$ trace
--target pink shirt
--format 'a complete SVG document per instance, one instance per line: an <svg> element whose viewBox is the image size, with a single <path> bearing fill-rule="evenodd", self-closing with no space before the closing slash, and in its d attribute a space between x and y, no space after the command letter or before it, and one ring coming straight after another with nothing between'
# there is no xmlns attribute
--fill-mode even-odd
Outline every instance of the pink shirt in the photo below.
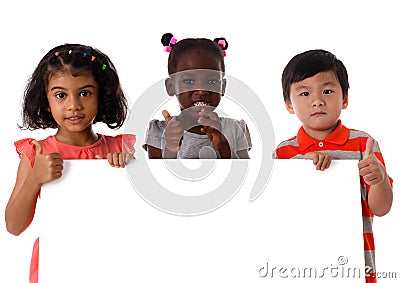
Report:
<svg viewBox="0 0 400 283"><path fill-rule="evenodd" d="M106 158L108 153L113 152L125 152L133 154L135 153L134 144L136 140L136 136L131 134L118 135L114 137L98 134L99 138L98 141L91 145L85 146L76 146L62 143L57 140L54 136L50 136L43 140L39 140L43 148L43 154L55 153L59 153L64 160L73 159L95 159L96 154ZM26 155L31 162L32 167L33 166L36 152L35 145L31 142L35 139L27 138L15 142L14 145L19 156Z"/></svg>

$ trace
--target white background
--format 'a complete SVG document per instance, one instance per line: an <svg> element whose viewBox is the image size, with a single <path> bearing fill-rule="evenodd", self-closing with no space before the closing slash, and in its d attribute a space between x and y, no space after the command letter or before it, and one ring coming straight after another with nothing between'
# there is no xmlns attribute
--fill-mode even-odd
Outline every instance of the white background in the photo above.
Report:
<svg viewBox="0 0 400 283"><path fill-rule="evenodd" d="M1 48L0 75L2 104L0 132L0 166L1 170L0 203L0 282L26 282L32 245L37 233L35 222L19 238L6 233L3 217L4 209L14 184L16 171L19 161L13 145L14 141L26 137L43 138L50 133L41 131L32 132L19 130L21 98L26 82L41 58L53 47L65 43L81 43L91 45L105 52L111 58L119 73L122 84L132 105L140 94L167 74L167 57L160 42L163 33L171 32L179 39L190 37L226 37L229 43L226 60L226 72L241 80L257 93L267 109L273 124L277 143L294 135L300 125L296 117L286 112L283 101L280 80L282 71L286 64L295 54L311 49L322 48L330 51L343 61L347 68L350 80L349 107L341 113L345 126L366 131L378 140L385 159L388 171L395 181L395 194L398 180L400 164L395 147L397 141L394 135L400 116L399 111L398 66L400 66L398 31L400 23L396 1L253 1L239 2L210 0L194 2L173 0L160 2L144 1L133 2L128 6L127 1L61 1L10 1L2 3L0 9ZM399 206L396 202L389 215L375 220L375 228L378 268L383 271L395 271L395 255L399 255L399 246L397 242ZM114 134L124 131L112 132L99 126L97 131L108 134ZM400 272L396 266L399 278Z"/></svg>

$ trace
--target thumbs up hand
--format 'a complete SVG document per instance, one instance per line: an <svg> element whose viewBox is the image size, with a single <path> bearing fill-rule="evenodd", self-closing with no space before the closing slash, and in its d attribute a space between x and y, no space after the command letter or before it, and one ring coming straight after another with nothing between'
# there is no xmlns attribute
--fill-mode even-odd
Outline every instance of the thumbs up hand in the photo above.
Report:
<svg viewBox="0 0 400 283"><path fill-rule="evenodd" d="M166 110L164 110L163 109L162 114L167 124L172 120L172 118L168 111Z"/></svg>
<svg viewBox="0 0 400 283"><path fill-rule="evenodd" d="M43 147L39 141L35 140L31 142L35 145L36 151L35 160L34 165L32 169L32 173L40 185L51 181L60 178L62 174L63 166L63 161L61 158L60 154L57 153L43 154Z"/></svg>
<svg viewBox="0 0 400 283"><path fill-rule="evenodd" d="M163 157L166 158L176 158L180 147L181 140L183 136L183 128L180 122L175 119L173 119L167 110L162 110L162 114L167 124L165 130L165 149L163 153Z"/></svg>
<svg viewBox="0 0 400 283"><path fill-rule="evenodd" d="M359 162L358 166L359 170L359 174L363 177L365 182L369 185L377 185L383 182L386 176L386 171L382 163L378 160L374 154L374 140L370 137L367 139L365 153L363 159Z"/></svg>

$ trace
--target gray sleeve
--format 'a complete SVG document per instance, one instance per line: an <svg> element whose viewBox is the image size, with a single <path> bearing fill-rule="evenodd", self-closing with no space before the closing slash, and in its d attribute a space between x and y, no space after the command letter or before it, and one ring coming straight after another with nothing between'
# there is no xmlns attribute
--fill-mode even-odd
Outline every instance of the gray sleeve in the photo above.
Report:
<svg viewBox="0 0 400 283"><path fill-rule="evenodd" d="M236 120L234 119L221 117L222 131L228 141L231 148L231 153L236 156L237 152L240 151L245 150L249 151L252 147L250 135L246 122L243 120Z"/></svg>
<svg viewBox="0 0 400 283"><path fill-rule="evenodd" d="M152 146L156 148L162 149L162 144L163 136L166 124L166 122L164 121L160 121L155 119L150 121L148 127L146 131L145 143L141 146L147 151L147 147L148 145Z"/></svg>
<svg viewBox="0 0 400 283"><path fill-rule="evenodd" d="M242 135L239 135L239 139L238 146L239 149L245 149L249 150L252 148L252 144L249 130L247 125L245 121L243 120L238 121L238 122L241 129Z"/></svg>

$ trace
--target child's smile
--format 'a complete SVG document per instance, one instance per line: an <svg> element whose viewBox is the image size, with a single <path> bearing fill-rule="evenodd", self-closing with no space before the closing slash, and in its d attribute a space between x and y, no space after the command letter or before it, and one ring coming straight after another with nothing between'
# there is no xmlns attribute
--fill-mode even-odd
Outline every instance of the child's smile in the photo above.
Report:
<svg viewBox="0 0 400 283"><path fill-rule="evenodd" d="M216 55L211 55L198 48L193 48L180 55L180 58L177 63L175 73L171 75L170 82L174 84L171 88L173 94L177 96L181 109L186 109L195 106L209 106L216 107L219 105L224 89L224 83L222 79L222 71L221 62Z"/></svg>
<svg viewBox="0 0 400 283"><path fill-rule="evenodd" d="M49 110L58 125L58 131L56 135L58 139L64 140L64 143L71 139L71 133L86 133L90 136L92 136L92 124L97 114L98 108L98 85L91 75L82 74L78 76L74 76L68 72L63 72L59 75L55 74L50 79L48 85L47 97L49 102Z"/></svg>
<svg viewBox="0 0 400 283"><path fill-rule="evenodd" d="M78 124L82 122L84 118L84 116L73 116L71 117L67 117L66 120L70 123L74 125Z"/></svg>

